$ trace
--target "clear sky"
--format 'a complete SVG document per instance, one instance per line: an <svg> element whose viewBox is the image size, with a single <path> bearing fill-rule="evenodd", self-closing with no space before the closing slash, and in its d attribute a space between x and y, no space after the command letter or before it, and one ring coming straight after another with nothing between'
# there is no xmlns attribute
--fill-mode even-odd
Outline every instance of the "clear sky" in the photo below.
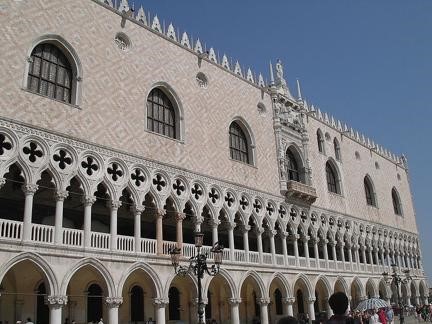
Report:
<svg viewBox="0 0 432 324"><path fill-rule="evenodd" d="M211 1L135 0L135 10L142 4L145 10L165 21L166 27L171 21L181 32L186 31L195 39L199 37L203 44L214 47L221 55L226 54L257 73L261 72L268 78L268 63L280 57L285 67L285 75L292 92L295 92L295 79L299 78L302 85L303 97L369 137L379 144L399 155L403 152L408 158L411 185L417 216L417 222L421 237L424 266L428 275L432 275L432 256L429 249L432 245L432 217L427 206L431 199L432 171L432 138L431 134L432 112L430 107L432 78L432 0L365 0L361 1L347 0L310 1L298 0L217 0Z"/></svg>

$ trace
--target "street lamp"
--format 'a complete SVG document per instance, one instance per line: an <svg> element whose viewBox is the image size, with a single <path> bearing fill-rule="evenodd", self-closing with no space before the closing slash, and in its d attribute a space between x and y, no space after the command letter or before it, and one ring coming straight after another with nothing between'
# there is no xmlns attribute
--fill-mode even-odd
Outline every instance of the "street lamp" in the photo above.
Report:
<svg viewBox="0 0 432 324"><path fill-rule="evenodd" d="M197 249L196 255L189 258L189 266L180 266L180 248L172 248L169 252L171 257L171 261L177 275L185 276L189 273L195 275L198 281L198 308L199 324L204 324L204 305L202 299L201 279L203 278L204 272L211 276L214 276L218 274L220 270L220 266L222 262L223 246L217 242L213 246L211 250L214 260L214 264L209 268L207 264L208 253L201 253L201 249L203 244L203 238L204 234L200 232L195 232L195 246Z"/></svg>
<svg viewBox="0 0 432 324"><path fill-rule="evenodd" d="M406 284L412 279L409 273L409 269L403 270L404 276L399 275L397 272L397 268L396 264L391 264L392 269L392 273L390 274L387 272L383 272L382 274L386 283L389 284L394 283L396 287L397 295L397 304L399 305L400 311L400 324L404 324L403 304L401 301L399 290L399 285L402 284Z"/></svg>

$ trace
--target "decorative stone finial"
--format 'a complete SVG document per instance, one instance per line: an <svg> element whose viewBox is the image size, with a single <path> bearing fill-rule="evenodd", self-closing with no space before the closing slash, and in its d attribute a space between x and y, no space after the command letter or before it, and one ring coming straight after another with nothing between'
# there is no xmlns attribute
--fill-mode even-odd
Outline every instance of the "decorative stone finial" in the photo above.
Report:
<svg viewBox="0 0 432 324"><path fill-rule="evenodd" d="M250 68L248 68L247 73L247 80L253 83L254 83L254 80L252 72Z"/></svg>
<svg viewBox="0 0 432 324"><path fill-rule="evenodd" d="M289 98L293 100L294 100L293 96L291 94L287 85L287 83L284 77L284 70L283 65L280 59L278 59L276 64L275 67L276 71L275 84L280 90L281 92Z"/></svg>
<svg viewBox="0 0 432 324"><path fill-rule="evenodd" d="M194 51L200 54L204 53L203 52L202 46L200 41L198 38L194 48Z"/></svg>
<svg viewBox="0 0 432 324"><path fill-rule="evenodd" d="M183 32L181 41L181 45L182 45L190 49L191 48L189 38L186 32Z"/></svg>
<svg viewBox="0 0 432 324"><path fill-rule="evenodd" d="M118 10L121 12L128 12L130 8L127 0L121 0Z"/></svg>
<svg viewBox="0 0 432 324"><path fill-rule="evenodd" d="M263 77L261 73L260 72L258 79L258 85L261 87L265 87L265 85Z"/></svg>
<svg viewBox="0 0 432 324"><path fill-rule="evenodd" d="M171 22L168 27L167 33L166 36L174 40L174 41L178 41L177 40L175 33L175 30Z"/></svg>
<svg viewBox="0 0 432 324"><path fill-rule="evenodd" d="M240 65L238 61L237 60L235 65L234 72L234 73L243 77L243 76Z"/></svg>
<svg viewBox="0 0 432 324"><path fill-rule="evenodd" d="M141 6L139 10L138 11L136 18L137 21L143 23L145 25L147 25L147 21L143 7Z"/></svg>
<svg viewBox="0 0 432 324"><path fill-rule="evenodd" d="M209 60L214 61L212 62L218 63L217 60L215 52L212 46L209 51Z"/></svg>
<svg viewBox="0 0 432 324"><path fill-rule="evenodd" d="M153 20L151 28L159 32L160 34L162 31L161 26L157 15L156 15Z"/></svg>
<svg viewBox="0 0 432 324"><path fill-rule="evenodd" d="M226 55L224 53L222 60L222 66L228 70L230 70L230 68L228 60Z"/></svg>

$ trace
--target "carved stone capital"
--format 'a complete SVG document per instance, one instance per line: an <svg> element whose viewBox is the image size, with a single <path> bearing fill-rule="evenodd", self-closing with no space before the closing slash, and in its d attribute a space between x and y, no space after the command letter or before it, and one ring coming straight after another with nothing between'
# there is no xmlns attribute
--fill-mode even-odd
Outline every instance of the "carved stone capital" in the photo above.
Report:
<svg viewBox="0 0 432 324"><path fill-rule="evenodd" d="M235 306L236 305L238 306L241 302L242 301L241 298L230 298L229 297L228 302L231 306Z"/></svg>
<svg viewBox="0 0 432 324"><path fill-rule="evenodd" d="M263 306L267 306L270 302L270 299L268 298L259 298L258 301L259 304Z"/></svg>
<svg viewBox="0 0 432 324"><path fill-rule="evenodd" d="M269 236L273 236L277 235L278 231L277 233L277 230L269 230L268 232Z"/></svg>
<svg viewBox="0 0 432 324"><path fill-rule="evenodd" d="M315 297L311 297L307 299L307 302L309 303L313 303L317 300L316 299Z"/></svg>
<svg viewBox="0 0 432 324"><path fill-rule="evenodd" d="M264 233L264 229L261 227L257 227L256 226L255 231L257 235L262 235Z"/></svg>
<svg viewBox="0 0 432 324"><path fill-rule="evenodd" d="M66 305L68 301L68 296L52 295L47 297L47 302L49 307L62 307Z"/></svg>
<svg viewBox="0 0 432 324"><path fill-rule="evenodd" d="M175 214L175 218L177 222L181 222L186 218L186 214L181 212L176 212Z"/></svg>
<svg viewBox="0 0 432 324"><path fill-rule="evenodd" d="M221 223L221 221L220 220L210 219L209 223L211 227L218 227Z"/></svg>
<svg viewBox="0 0 432 324"><path fill-rule="evenodd" d="M6 182L6 179L2 177L1 179L0 177L0 188L2 188Z"/></svg>
<svg viewBox="0 0 432 324"><path fill-rule="evenodd" d="M166 214L166 210L164 209L157 209L155 212L155 213L158 219L159 218L163 218Z"/></svg>
<svg viewBox="0 0 432 324"><path fill-rule="evenodd" d="M238 225L234 222L229 222L228 221L227 226L229 230L234 230L234 228Z"/></svg>
<svg viewBox="0 0 432 324"><path fill-rule="evenodd" d="M94 204L96 200L96 197L92 196L84 196L82 200L85 206L90 206Z"/></svg>
<svg viewBox="0 0 432 324"><path fill-rule="evenodd" d="M169 305L169 300L162 298L154 298L153 303L157 308L164 308L168 303Z"/></svg>
<svg viewBox="0 0 432 324"><path fill-rule="evenodd" d="M105 302L108 308L118 308L123 302L123 298L121 297L106 297L106 298Z"/></svg>
<svg viewBox="0 0 432 324"><path fill-rule="evenodd" d="M122 204L122 202L117 200L113 200L109 201L109 208L112 210L118 210Z"/></svg>
<svg viewBox="0 0 432 324"><path fill-rule="evenodd" d="M62 190L57 190L55 193L55 197L56 201L63 201L67 198L69 194L68 191Z"/></svg>
<svg viewBox="0 0 432 324"><path fill-rule="evenodd" d="M22 189L25 195L34 195L38 189L38 185L36 184L24 184L22 187Z"/></svg>
<svg viewBox="0 0 432 324"><path fill-rule="evenodd" d="M134 205L130 207L131 213L132 211L135 215L139 214L142 214L144 212L145 208L143 205Z"/></svg>
<svg viewBox="0 0 432 324"><path fill-rule="evenodd" d="M295 298L293 297L286 297L282 299L282 302L289 305L293 305L295 302Z"/></svg>
<svg viewBox="0 0 432 324"><path fill-rule="evenodd" d="M244 233L250 231L251 227L250 225L242 225L241 227L241 231Z"/></svg>
<svg viewBox="0 0 432 324"><path fill-rule="evenodd" d="M284 239L286 239L289 235L289 233L285 231L281 231L280 234L280 236Z"/></svg>

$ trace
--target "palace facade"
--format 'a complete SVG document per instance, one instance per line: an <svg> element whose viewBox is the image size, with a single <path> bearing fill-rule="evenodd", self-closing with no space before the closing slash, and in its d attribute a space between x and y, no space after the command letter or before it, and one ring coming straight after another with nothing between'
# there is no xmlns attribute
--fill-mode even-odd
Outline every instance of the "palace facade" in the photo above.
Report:
<svg viewBox="0 0 432 324"><path fill-rule="evenodd" d="M300 94L293 96L285 80L282 62L277 61L266 85L262 77L210 49L170 25L161 24L157 16L152 17L141 8L133 12L126 1L64 0L5 1L0 4L0 29L5 41L0 52L0 282L0 321L11 323L30 317L36 323L87 323L102 318L109 323L142 323L152 318L158 323L196 323L197 280L194 276L175 276L168 252L173 246L181 249L183 264L194 254L194 231L204 232L204 248L212 262L211 246L219 241L225 246L220 274L214 277L206 276L202 292L206 303L206 318L222 323L276 323L281 316L304 313L313 320L321 313L331 314L327 300L335 290L347 293L352 308L365 298L377 296L395 303L396 287L386 284L382 275L394 262L400 271L409 269L412 280L400 288L404 304L410 305L427 303L428 287L423 268L406 158L392 153L331 116L309 105Z"/></svg>

